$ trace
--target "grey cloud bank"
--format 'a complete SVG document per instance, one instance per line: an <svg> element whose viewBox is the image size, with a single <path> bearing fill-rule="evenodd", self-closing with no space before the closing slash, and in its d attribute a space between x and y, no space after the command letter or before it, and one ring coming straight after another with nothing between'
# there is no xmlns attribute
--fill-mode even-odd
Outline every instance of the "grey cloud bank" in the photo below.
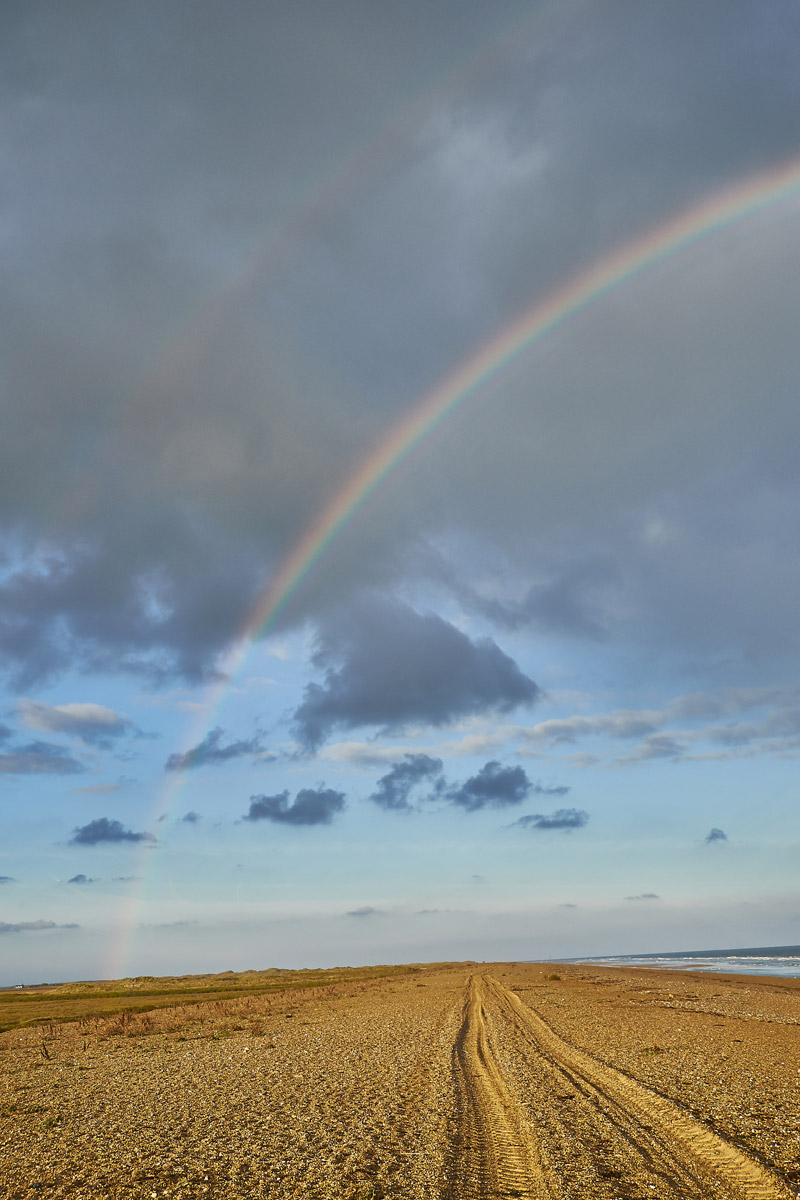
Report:
<svg viewBox="0 0 800 1200"><path fill-rule="evenodd" d="M149 2L127 17L84 8L70 25L58 4L10 7L3 22L3 92L14 165L7 198L15 236L4 277L2 343L14 399L0 476L14 557L3 579L0 645L17 686L73 668L204 679L245 622L265 578L395 417L515 314L574 270L713 189L798 152L795 10L785 2L698 5L678 0L667 9L568 4L542 43L528 5L407 5L400 11L314 7L314 43L330 47L321 65L297 13L196 4L188 14ZM571 637L634 638L705 654L774 657L793 644L799 582L783 537L799 501L786 449L797 435L797 412L781 382L795 333L785 299L798 272L789 213L734 247L727 268L686 283L676 268L643 306L632 289L618 298L623 356L608 354L591 313L580 324L581 353L565 365L545 351L484 410L465 411L429 462L409 465L402 505L381 500L343 538L335 561L322 562L282 622L319 619L324 653L332 606L366 583L383 587L430 573L420 549L444 529L466 530L502 568L488 597L468 560L446 556L455 592L484 598L484 613L500 627L543 629ZM414 719L420 703L381 704L380 680L361 694L345 666L297 709L298 728L309 741L360 722L374 697L376 722ZM472 648L473 683L420 709L427 720L532 700L531 687L486 646ZM299 180L361 143L366 155L330 194L299 191L308 226L292 223ZM487 53L485 76L466 104L457 65ZM403 112L410 80L431 80L429 104ZM281 289L282 319L262 319L271 280ZM717 455L713 484L698 469L713 438ZM264 247L246 284L237 280L254 243ZM748 46L747 86L728 66ZM764 622L763 579L771 579L772 620ZM568 49L578 32L584 51L579 72ZM753 387L761 397L762 420L750 421ZM745 440L751 448L744 463L729 449ZM741 541L716 537L720 526L738 529ZM199 64L215 60L215 84ZM702 380L692 364L707 351ZM207 337L192 336L213 315Z"/></svg>

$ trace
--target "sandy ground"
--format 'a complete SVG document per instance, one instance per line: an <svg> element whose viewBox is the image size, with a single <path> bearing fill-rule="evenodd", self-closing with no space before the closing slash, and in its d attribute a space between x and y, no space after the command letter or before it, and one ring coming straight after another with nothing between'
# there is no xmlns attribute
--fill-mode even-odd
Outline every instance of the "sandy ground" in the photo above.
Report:
<svg viewBox="0 0 800 1200"><path fill-rule="evenodd" d="M0 1037L0 1197L147 1198L302 1197L306 1200L488 1200L495 1197L573 1198L718 1197L770 1200L800 1195L800 981L533 964L483 965L160 1012L137 1017L10 1033Z"/></svg>

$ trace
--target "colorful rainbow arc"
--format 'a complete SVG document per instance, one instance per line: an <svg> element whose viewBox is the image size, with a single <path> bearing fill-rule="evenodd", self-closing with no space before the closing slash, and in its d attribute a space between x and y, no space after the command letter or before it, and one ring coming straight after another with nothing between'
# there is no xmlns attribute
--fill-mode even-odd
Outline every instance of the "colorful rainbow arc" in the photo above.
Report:
<svg viewBox="0 0 800 1200"><path fill-rule="evenodd" d="M399 423L333 497L298 542L258 600L236 642L224 660L218 682L212 686L197 720L189 732L188 749L202 740L213 722L215 713L255 639L265 634L319 559L359 508L416 446L491 379L550 332L613 290L671 255L749 215L800 192L800 160L794 160L714 194L618 250L530 308L485 345L423 399L405 419ZM158 799L159 811L168 813L186 777L176 773ZM110 977L120 973L131 944L123 938L115 949ZM132 897L128 936L133 932L132 914L139 897Z"/></svg>
<svg viewBox="0 0 800 1200"><path fill-rule="evenodd" d="M533 306L465 362L430 394L392 431L333 498L301 538L255 606L238 642L243 643L264 635L314 565L358 509L405 457L455 410L476 393L488 381L548 333L623 282L629 280L675 252L757 210L781 200L800 189L800 162L795 161L714 195L629 244Z"/></svg>

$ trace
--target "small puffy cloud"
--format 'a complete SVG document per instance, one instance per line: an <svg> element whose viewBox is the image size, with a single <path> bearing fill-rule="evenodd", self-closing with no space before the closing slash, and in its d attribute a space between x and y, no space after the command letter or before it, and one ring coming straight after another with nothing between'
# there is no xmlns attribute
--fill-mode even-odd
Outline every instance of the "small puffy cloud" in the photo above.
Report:
<svg viewBox="0 0 800 1200"><path fill-rule="evenodd" d="M85 766L71 756L64 747L41 741L35 741L12 749L0 755L0 773L12 775L30 774L28 775L44 774L67 775L85 772Z"/></svg>
<svg viewBox="0 0 800 1200"><path fill-rule="evenodd" d="M558 830L569 831L583 827L588 823L589 815L584 811L570 808L568 809L559 809L549 814L531 814L524 816L513 822L511 827L517 827L540 830Z"/></svg>
<svg viewBox="0 0 800 1200"><path fill-rule="evenodd" d="M314 789L310 788L302 789L296 794L294 801L290 803L288 790L275 795L259 795L251 796L250 809L243 819L254 822L262 820L268 820L279 823L309 826L331 823L335 814L343 810L345 806L345 793L320 787Z"/></svg>
<svg viewBox="0 0 800 1200"><path fill-rule="evenodd" d="M324 672L324 683L311 682L294 714L294 730L305 749L316 750L334 729L376 725L399 730L409 723L442 726L459 717L488 712L507 712L520 705L535 703L541 691L491 639L474 640L434 613L420 613L400 602L371 598L338 611L321 623L313 663Z"/></svg>
<svg viewBox="0 0 800 1200"><path fill-rule="evenodd" d="M29 728L44 732L63 734L77 738L86 744L107 748L116 739L135 731L135 727L128 717L104 706L92 703L70 703L62 705L51 705L23 698L18 704L18 711L25 725Z"/></svg>
<svg viewBox="0 0 800 1200"><path fill-rule="evenodd" d="M468 779L462 785L452 787L448 792L448 797L452 803L461 807L468 811L475 811L488 807L502 807L522 803L528 796L533 786L522 766L507 767L494 760L485 764L476 775Z"/></svg>
<svg viewBox="0 0 800 1200"><path fill-rule="evenodd" d="M81 827L77 827L73 832L73 836L70 840L70 844L77 845L96 845L102 843L121 843L125 842L138 843L145 842L154 843L156 839L150 832L136 832L125 829L120 821L103 817L94 820Z"/></svg>
<svg viewBox="0 0 800 1200"><path fill-rule="evenodd" d="M194 825L200 822L202 818L197 812L190 810L181 818L179 823L184 823Z"/></svg>
<svg viewBox="0 0 800 1200"><path fill-rule="evenodd" d="M76 923L59 924L51 920L44 920L40 919L32 922L25 921L14 923L0 922L0 935L6 934L26 932L31 932L54 929L75 929L80 927Z"/></svg>
<svg viewBox="0 0 800 1200"><path fill-rule="evenodd" d="M263 761L273 761L273 756L263 756L263 747L261 737L257 736L249 739L229 741L226 745L222 743L226 733L221 727L215 727L193 748L183 753L174 753L169 756L165 765L165 771L181 772L207 765L219 764L237 758L256 755L261 755Z"/></svg>
<svg viewBox="0 0 800 1200"><path fill-rule="evenodd" d="M347 911L345 915L351 917L364 918L380 914L381 910L372 906L362 906L355 909Z"/></svg>
<svg viewBox="0 0 800 1200"><path fill-rule="evenodd" d="M431 782L435 789L438 782L441 791L443 764L441 760L422 753L417 754L406 754L402 760L394 763L389 772L380 778L370 799L381 808L394 811L410 810L409 796L413 789L422 783Z"/></svg>
<svg viewBox="0 0 800 1200"><path fill-rule="evenodd" d="M651 901L660 899L659 895L655 893L650 892L648 893L644 893L633 895L624 896L625 901Z"/></svg>
<svg viewBox="0 0 800 1200"><path fill-rule="evenodd" d="M83 874L77 874L66 881L70 884L85 885L94 883L96 880Z"/></svg>
<svg viewBox="0 0 800 1200"><path fill-rule="evenodd" d="M10 883L16 881L14 877L7 876L3 875L4 876L0 876L0 884L5 884Z"/></svg>
<svg viewBox="0 0 800 1200"><path fill-rule="evenodd" d="M704 840L706 844L710 844L724 842L728 841L727 835L721 828L714 827L709 831Z"/></svg>

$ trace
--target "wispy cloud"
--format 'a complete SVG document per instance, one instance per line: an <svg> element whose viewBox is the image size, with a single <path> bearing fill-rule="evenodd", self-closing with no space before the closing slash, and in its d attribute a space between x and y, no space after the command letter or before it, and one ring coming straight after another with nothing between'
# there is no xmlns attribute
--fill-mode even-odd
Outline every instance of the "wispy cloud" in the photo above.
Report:
<svg viewBox="0 0 800 1200"><path fill-rule="evenodd" d="M85 772L85 766L69 754L65 748L48 742L36 741L18 747L0 755L0 773L12 775L69 775Z"/></svg>
<svg viewBox="0 0 800 1200"><path fill-rule="evenodd" d="M59 924L51 920L44 920L40 919L35 921L25 921L13 923L5 922L0 922L0 935L16 933L33 932L56 929L76 929L81 927L76 923Z"/></svg>
<svg viewBox="0 0 800 1200"><path fill-rule="evenodd" d="M165 770L171 772L181 772L209 765L217 765L237 758L258 756L261 761L274 761L274 756L266 754L263 749L262 734L249 739L232 740L224 744L225 733L222 728L216 727L210 731L200 743L184 753L174 753L169 756L165 765Z"/></svg>
<svg viewBox="0 0 800 1200"><path fill-rule="evenodd" d="M88 745L108 748L116 740L137 730L130 718L107 707L94 703L71 703L60 705L51 705L23 697L18 703L18 713L27 727L43 732L58 733L73 737Z"/></svg>
<svg viewBox="0 0 800 1200"><path fill-rule="evenodd" d="M70 789L70 794L77 795L95 795L93 796L119 794L132 785L136 781L126 778L122 778L115 783L90 785L82 787Z"/></svg>
<svg viewBox="0 0 800 1200"><path fill-rule="evenodd" d="M531 814L521 817L511 824L510 828L516 827L539 830L556 830L569 831L583 827L589 822L589 815L585 811L572 808L567 809L559 809L549 814Z"/></svg>

